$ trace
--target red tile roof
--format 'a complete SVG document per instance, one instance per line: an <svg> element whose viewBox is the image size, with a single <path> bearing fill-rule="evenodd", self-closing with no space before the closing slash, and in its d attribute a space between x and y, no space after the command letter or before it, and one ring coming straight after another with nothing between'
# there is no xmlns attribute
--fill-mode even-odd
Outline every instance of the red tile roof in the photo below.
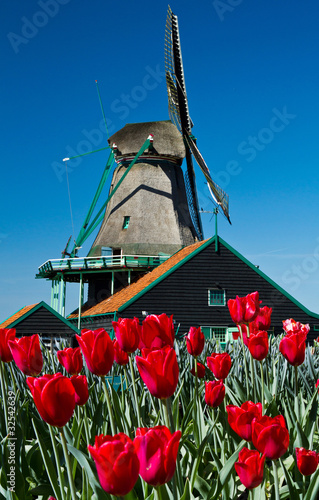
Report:
<svg viewBox="0 0 319 500"><path fill-rule="evenodd" d="M116 293L110 297L89 308L85 309L85 305L84 305L81 313L81 317L100 315L117 311L122 306L151 284L160 278L167 272L171 270L174 266L178 264L201 246L209 240L204 240L183 248L159 266L139 279L135 282ZM68 316L68 319L77 318L78 314L77 311Z"/></svg>
<svg viewBox="0 0 319 500"><path fill-rule="evenodd" d="M19 310L2 323L0 324L0 328L6 328L18 319L28 312L37 305L38 305L38 303L27 306L25 306Z"/></svg>

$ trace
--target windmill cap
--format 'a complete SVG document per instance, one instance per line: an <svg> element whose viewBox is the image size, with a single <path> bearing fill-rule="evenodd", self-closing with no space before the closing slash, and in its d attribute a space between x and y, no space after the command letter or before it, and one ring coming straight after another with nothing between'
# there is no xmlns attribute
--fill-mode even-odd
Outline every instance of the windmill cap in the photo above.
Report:
<svg viewBox="0 0 319 500"><path fill-rule="evenodd" d="M169 120L163 121L150 122L127 124L121 129L111 136L108 141L111 146L114 142L117 147L116 157L135 154L139 151L141 147L150 136L152 136L153 144L152 153L155 155L171 157L182 160L185 156L185 149L182 137L176 126Z"/></svg>

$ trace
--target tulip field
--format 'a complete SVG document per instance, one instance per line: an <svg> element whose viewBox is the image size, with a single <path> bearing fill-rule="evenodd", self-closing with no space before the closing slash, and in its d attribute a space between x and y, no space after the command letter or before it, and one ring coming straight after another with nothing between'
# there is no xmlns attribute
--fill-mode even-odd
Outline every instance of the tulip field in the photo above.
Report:
<svg viewBox="0 0 319 500"><path fill-rule="evenodd" d="M23 500L125 499L130 500L245 500L316 500L319 496L319 442L318 415L319 343L307 344L309 326L299 323L297 319L283 318L283 334L277 338L267 334L271 326L271 307L261 307L258 292L228 300L229 315L239 331L223 350L217 340L205 338L199 327L193 326L176 340L172 318L164 314L147 316L141 324L138 319L122 318L113 323L112 333L104 330L82 330L77 339L79 347L62 346L59 351L45 349L37 336L17 338L15 329L0 329L0 364L1 386L0 438L1 450L0 473L0 498Z"/></svg>

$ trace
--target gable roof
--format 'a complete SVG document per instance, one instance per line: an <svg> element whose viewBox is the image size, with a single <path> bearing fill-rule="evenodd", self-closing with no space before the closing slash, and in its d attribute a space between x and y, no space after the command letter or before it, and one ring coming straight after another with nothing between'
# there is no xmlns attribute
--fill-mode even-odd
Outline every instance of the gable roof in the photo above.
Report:
<svg viewBox="0 0 319 500"><path fill-rule="evenodd" d="M79 333L79 330L71 323L56 311L43 301L39 302L39 303L27 306L25 306L18 311L6 320L1 324L0 323L0 328L14 328L18 324L23 321L29 316L34 313L42 307L52 314L69 328L75 332L75 333Z"/></svg>
<svg viewBox="0 0 319 500"><path fill-rule="evenodd" d="M4 322L0 324L0 328L6 328L10 326L18 320L36 306L39 304L37 302L36 304L25 306L23 307L11 316L4 321Z"/></svg>
<svg viewBox="0 0 319 500"><path fill-rule="evenodd" d="M149 273L140 278L139 280L121 290L112 296L105 299L97 304L82 311L81 317L101 316L111 314L115 312L121 312L132 303L172 273L179 267L210 245L220 243L269 283L306 313L319 320L319 314L314 313L308 309L282 288L253 264L222 239L218 235L208 239L183 248L170 257L169 259ZM74 319L78 317L78 312L74 311L67 319Z"/></svg>
<svg viewBox="0 0 319 500"><path fill-rule="evenodd" d="M174 254L167 260L150 272L143 276L137 281L128 286L116 293L112 296L85 310L82 309L81 317L95 316L113 313L115 311L120 311L126 307L130 302L135 300L142 294L143 294L185 262L194 256L198 252L210 244L213 239L212 238L198 242L183 248ZM68 319L78 318L78 310L68 316Z"/></svg>

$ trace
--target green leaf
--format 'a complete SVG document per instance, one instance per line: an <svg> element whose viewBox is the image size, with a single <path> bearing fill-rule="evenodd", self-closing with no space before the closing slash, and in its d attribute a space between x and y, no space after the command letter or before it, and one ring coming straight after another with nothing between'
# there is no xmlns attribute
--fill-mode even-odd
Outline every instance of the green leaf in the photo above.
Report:
<svg viewBox="0 0 319 500"><path fill-rule="evenodd" d="M279 462L283 471L287 485L289 492L290 496L290 500L300 500L299 494L298 491L298 486L292 479L283 462L280 458Z"/></svg>
<svg viewBox="0 0 319 500"><path fill-rule="evenodd" d="M35 424L32 418L32 423L39 445L41 453L50 482L56 498L57 500L61 500L61 496L60 489L58 484L57 475L47 449L41 436L38 432Z"/></svg>
<svg viewBox="0 0 319 500"><path fill-rule="evenodd" d="M310 483L307 489L306 495L305 496L303 500L316 500L319 489L319 469L317 469L315 473L312 475Z"/></svg>
<svg viewBox="0 0 319 500"><path fill-rule="evenodd" d="M227 461L219 473L218 478L219 476L219 482L218 482L216 490L214 492L214 498L216 498L217 499L221 492L228 479L228 478L232 471L235 463L238 458L238 454L241 449L243 448L247 441L243 440L242 440L235 451L232 455Z"/></svg>

